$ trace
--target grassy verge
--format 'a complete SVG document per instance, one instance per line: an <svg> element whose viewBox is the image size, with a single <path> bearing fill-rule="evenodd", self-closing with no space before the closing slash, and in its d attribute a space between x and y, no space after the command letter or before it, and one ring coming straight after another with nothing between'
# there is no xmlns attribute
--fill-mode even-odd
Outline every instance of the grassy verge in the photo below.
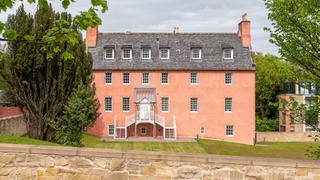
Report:
<svg viewBox="0 0 320 180"><path fill-rule="evenodd" d="M303 159L310 160L306 155L306 150L309 146L313 146L316 149L320 144L319 142L287 142L267 143L268 146L256 146L234 143L229 142L219 141L200 139L199 143L193 142L105 142L99 141L100 137L86 134L84 134L84 142L85 147L92 148L120 149L123 150L135 150L148 151L169 152L191 153L204 154L211 154L226 155L243 156L260 157L275 158L298 159ZM17 137L0 134L0 143L25 144L41 145L58 146L62 146L58 144L30 139L27 137Z"/></svg>

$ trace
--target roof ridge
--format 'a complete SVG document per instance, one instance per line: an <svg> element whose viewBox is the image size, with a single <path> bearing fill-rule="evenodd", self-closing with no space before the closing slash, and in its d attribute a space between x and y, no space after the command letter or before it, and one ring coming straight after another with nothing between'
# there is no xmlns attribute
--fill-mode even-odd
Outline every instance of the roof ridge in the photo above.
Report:
<svg viewBox="0 0 320 180"><path fill-rule="evenodd" d="M130 33L114 32L105 33L99 32L99 34L117 34L136 35L142 34L147 35L159 34L166 35L237 35L237 33L166 33L168 32L164 33L160 32L156 33L142 32Z"/></svg>

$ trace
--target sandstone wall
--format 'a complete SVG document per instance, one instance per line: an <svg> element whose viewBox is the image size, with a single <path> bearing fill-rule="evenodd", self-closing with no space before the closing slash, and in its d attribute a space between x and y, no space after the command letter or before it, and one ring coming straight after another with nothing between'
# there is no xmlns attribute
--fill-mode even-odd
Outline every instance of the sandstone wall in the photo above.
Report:
<svg viewBox="0 0 320 180"><path fill-rule="evenodd" d="M16 116L7 117L3 118L0 118L0 134L5 134L13 136L21 136L27 133L27 130L26 125L23 120L23 115L18 115Z"/></svg>
<svg viewBox="0 0 320 180"><path fill-rule="evenodd" d="M220 179L224 180L247 179L274 180L320 180L320 161L315 161L278 159L228 156L173 153L138 151L111 150L101 149L59 147L3 144L2 144L0 144L0 180L11 180L15 179L32 180L55 180L59 179L66 180L159 180L182 179L199 179L203 180Z"/></svg>
<svg viewBox="0 0 320 180"><path fill-rule="evenodd" d="M312 138L308 137L309 135L314 136L320 133L312 132L256 132L257 134L257 142L263 142L265 137L266 142L314 142L314 140Z"/></svg>

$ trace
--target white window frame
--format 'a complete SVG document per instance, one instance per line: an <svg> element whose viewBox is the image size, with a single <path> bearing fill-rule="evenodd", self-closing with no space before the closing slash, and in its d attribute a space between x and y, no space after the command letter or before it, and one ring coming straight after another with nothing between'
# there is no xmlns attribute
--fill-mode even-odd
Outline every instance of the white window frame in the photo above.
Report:
<svg viewBox="0 0 320 180"><path fill-rule="evenodd" d="M108 127L108 136L114 136L115 134L114 128L115 129L113 124L109 124ZM114 134L110 134L110 127L111 126L113 126L113 128L112 127L111 129L113 129L113 133Z"/></svg>
<svg viewBox="0 0 320 180"><path fill-rule="evenodd" d="M193 85L198 85L198 78L199 80L198 72L190 72L190 84ZM195 73L196 75L196 83L192 82L192 74Z"/></svg>
<svg viewBox="0 0 320 180"><path fill-rule="evenodd" d="M191 51L191 59L195 59L198 60L196 59L201 59L201 50L202 52L201 48L192 48ZM194 55L194 50L199 50L199 58L194 58L193 53Z"/></svg>
<svg viewBox="0 0 320 180"><path fill-rule="evenodd" d="M225 85L229 85L233 85L233 73L231 72L226 72L225 75ZM229 84L227 82L227 74L231 74L231 83Z"/></svg>
<svg viewBox="0 0 320 180"><path fill-rule="evenodd" d="M199 109L199 98L197 97L191 97L190 99L190 112L193 113L198 113ZM192 107L191 109L192 104L191 103L192 103L192 99L197 99L197 105L196 103L197 109L196 107L197 110L196 111L192 111Z"/></svg>
<svg viewBox="0 0 320 180"><path fill-rule="evenodd" d="M170 102L169 97L162 97L161 100L161 112L165 112L165 113L169 112L170 105L169 100ZM164 99L168 99L168 103L167 107L168 105L168 110L166 111L163 110L163 101L162 100Z"/></svg>
<svg viewBox="0 0 320 180"><path fill-rule="evenodd" d="M125 85L130 85L131 79L131 73L129 72L122 72L122 84ZM129 83L124 83L124 73L128 73L129 75Z"/></svg>
<svg viewBox="0 0 320 180"><path fill-rule="evenodd" d="M105 59L114 59L114 48L105 48L104 54L105 56L104 55ZM107 58L106 55L106 53L107 55L106 50L112 50L112 58Z"/></svg>
<svg viewBox="0 0 320 180"><path fill-rule="evenodd" d="M223 49L223 59L233 59L233 49ZM230 50L231 52L231 58L226 58L225 56L225 52L226 50Z"/></svg>
<svg viewBox="0 0 320 180"><path fill-rule="evenodd" d="M161 72L161 80L161 84L169 84L169 72ZM163 83L163 78L162 80L163 76L162 75L165 73L167 73L168 76L167 79L168 80L167 83Z"/></svg>
<svg viewBox="0 0 320 180"><path fill-rule="evenodd" d="M233 125L226 125L226 137L234 137L235 133L235 126ZM232 135L229 135L227 134L228 126L230 126L228 127L232 126Z"/></svg>
<svg viewBox="0 0 320 180"><path fill-rule="evenodd" d="M147 134L147 127L140 127L140 134L145 135ZM142 133L142 128L145 128L145 133Z"/></svg>
<svg viewBox="0 0 320 180"><path fill-rule="evenodd" d="M200 127L200 134L205 134L205 127ZM202 131L203 128L203 133Z"/></svg>
<svg viewBox="0 0 320 180"><path fill-rule="evenodd" d="M113 98L111 97L104 97L104 112L112 112L113 110ZM111 110L106 110L106 98L111 98Z"/></svg>
<svg viewBox="0 0 320 180"><path fill-rule="evenodd" d="M111 72L105 72L104 76L105 78L105 85L112 85L113 81L113 73ZM107 83L106 81L107 81L106 75L107 73L111 73L111 83Z"/></svg>
<svg viewBox="0 0 320 180"><path fill-rule="evenodd" d="M233 111L233 98L231 97L225 97L224 105L225 109L225 113L232 113ZM231 111L226 111L226 101L227 99L231 99Z"/></svg>
<svg viewBox="0 0 320 180"><path fill-rule="evenodd" d="M149 85L150 83L150 73L148 72L142 72L141 75L141 79L142 85ZM148 74L148 83L144 83L144 74L148 73L146 74Z"/></svg>
<svg viewBox="0 0 320 180"><path fill-rule="evenodd" d="M132 59L132 49L130 48L123 48L122 51L122 59ZM129 58L125 58L124 55L124 50L130 50L130 57Z"/></svg>
<svg viewBox="0 0 320 180"><path fill-rule="evenodd" d="M139 50L141 51L141 52L140 56L141 54L141 59L146 60L147 59L151 59L151 49L149 48L143 48ZM149 57L150 58L144 58L143 55L143 50L148 50L149 52L148 51Z"/></svg>
<svg viewBox="0 0 320 180"><path fill-rule="evenodd" d="M170 59L170 49L168 48L162 48L158 51L160 51L159 55L160 53L160 59ZM168 58L162 58L162 50L167 50L168 54Z"/></svg>
<svg viewBox="0 0 320 180"><path fill-rule="evenodd" d="M122 97L122 112L130 112L130 97ZM127 98L129 99L129 105L128 103L129 110L124 110L124 99Z"/></svg>

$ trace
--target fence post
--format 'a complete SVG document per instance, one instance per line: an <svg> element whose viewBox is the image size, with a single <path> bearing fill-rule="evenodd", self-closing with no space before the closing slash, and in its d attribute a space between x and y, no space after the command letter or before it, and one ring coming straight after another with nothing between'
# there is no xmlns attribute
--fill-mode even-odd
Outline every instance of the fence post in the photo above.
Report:
<svg viewBox="0 0 320 180"><path fill-rule="evenodd" d="M265 144L265 137L264 139L264 146Z"/></svg>
<svg viewBox="0 0 320 180"><path fill-rule="evenodd" d="M197 133L197 143L199 143L199 135Z"/></svg>
<svg viewBox="0 0 320 180"><path fill-rule="evenodd" d="M257 133L255 133L255 144L257 144Z"/></svg>

